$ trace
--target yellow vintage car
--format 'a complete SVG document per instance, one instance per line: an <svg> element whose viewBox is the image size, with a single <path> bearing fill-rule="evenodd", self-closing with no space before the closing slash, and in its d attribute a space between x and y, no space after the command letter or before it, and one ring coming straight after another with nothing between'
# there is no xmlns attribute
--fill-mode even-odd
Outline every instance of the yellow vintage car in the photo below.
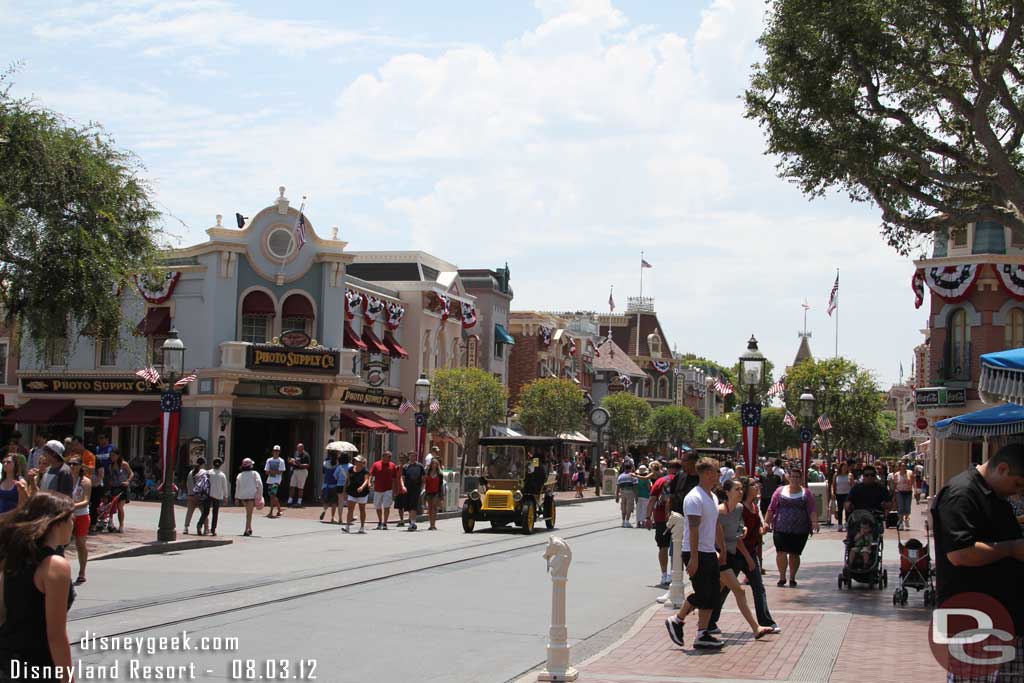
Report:
<svg viewBox="0 0 1024 683"><path fill-rule="evenodd" d="M473 533L477 522L487 521L493 529L514 525L520 527L524 534L531 534L537 521L542 519L548 529L554 529L556 521L556 509L554 495L557 473L548 460L557 454L561 441L555 437L484 437L479 442L481 457L481 474L479 487L470 491L462 510L462 523L465 533Z"/></svg>

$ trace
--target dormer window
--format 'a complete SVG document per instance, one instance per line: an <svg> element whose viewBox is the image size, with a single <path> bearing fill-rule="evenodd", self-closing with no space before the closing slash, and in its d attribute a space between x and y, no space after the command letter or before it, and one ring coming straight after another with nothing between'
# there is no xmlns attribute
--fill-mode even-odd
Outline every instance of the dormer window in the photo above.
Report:
<svg viewBox="0 0 1024 683"><path fill-rule="evenodd" d="M662 343L659 336L656 332L651 334L647 338L649 351L651 356L661 356L662 352Z"/></svg>
<svg viewBox="0 0 1024 683"><path fill-rule="evenodd" d="M968 245L968 235L967 226L962 227L952 228L950 231L950 246L953 248L966 248Z"/></svg>

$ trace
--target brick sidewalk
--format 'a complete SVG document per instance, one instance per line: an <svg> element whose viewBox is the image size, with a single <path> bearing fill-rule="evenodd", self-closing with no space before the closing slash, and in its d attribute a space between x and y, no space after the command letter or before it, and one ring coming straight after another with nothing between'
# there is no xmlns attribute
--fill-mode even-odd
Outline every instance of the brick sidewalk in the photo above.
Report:
<svg viewBox="0 0 1024 683"><path fill-rule="evenodd" d="M686 648L679 648L670 641L663 622L673 611L659 607L646 612L624 639L579 666L581 679L591 683L635 683L705 681L819 681L823 683L897 683L945 680L945 672L931 656L928 641L930 611L923 607L922 593L911 590L907 607L895 608L891 601L899 577L899 560L895 530L886 530L884 560L889 575L889 587L879 590L856 584L852 590L837 588L837 577L842 568L842 533L823 526L823 532L810 540L796 588L777 587L774 552L767 551L764 558L770 572L766 579L769 606L783 632L756 642L730 597L720 623L727 645L718 652L697 651L690 647L696 631L696 614L686 620ZM922 513L927 509L915 506L910 535L924 541Z"/></svg>

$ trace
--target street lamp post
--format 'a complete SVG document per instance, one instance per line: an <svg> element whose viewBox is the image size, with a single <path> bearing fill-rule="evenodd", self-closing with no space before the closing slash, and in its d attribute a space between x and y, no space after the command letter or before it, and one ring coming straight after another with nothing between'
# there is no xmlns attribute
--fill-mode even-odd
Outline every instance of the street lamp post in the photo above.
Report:
<svg viewBox="0 0 1024 683"><path fill-rule="evenodd" d="M421 374L415 383L414 392L414 400L418 407L415 417L415 433L416 455L418 462L423 462L425 457L428 411L431 392L431 384L425 373Z"/></svg>
<svg viewBox="0 0 1024 683"><path fill-rule="evenodd" d="M747 402L741 406L741 417L743 432L744 465L749 476L755 472L758 450L759 427L761 416L761 404L755 400L755 392L763 383L766 359L758 349L758 343L753 334L748 342L747 350L740 358L740 381L748 390Z"/></svg>
<svg viewBox="0 0 1024 683"><path fill-rule="evenodd" d="M175 498L173 470L177 448L181 403L181 395L174 383L184 375L184 364L185 346L178 336L178 331L173 328L162 346L162 356L165 385L160 399L162 433L161 438L162 462L163 466L161 508L157 538L157 542L171 542L176 540L174 505Z"/></svg>
<svg viewBox="0 0 1024 683"><path fill-rule="evenodd" d="M805 478L809 471L811 460L811 445L813 437L812 425L815 419L815 407L816 399L809 389L805 389L799 398L799 410L802 421L800 430L801 454L801 463Z"/></svg>

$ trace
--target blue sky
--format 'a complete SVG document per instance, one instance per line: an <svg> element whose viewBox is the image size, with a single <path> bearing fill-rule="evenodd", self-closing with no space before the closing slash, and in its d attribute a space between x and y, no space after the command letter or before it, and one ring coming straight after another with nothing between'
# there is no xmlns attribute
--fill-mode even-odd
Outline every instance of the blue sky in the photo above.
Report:
<svg viewBox="0 0 1024 683"><path fill-rule="evenodd" d="M0 59L24 61L13 89L80 122L96 120L144 163L175 245L200 241L218 213L252 215L275 198L279 184L296 203L306 193L309 222L324 237L336 225L351 249L424 249L464 267L511 266L516 309L604 310L611 284L620 310L638 289L640 250L655 268L645 272L644 293L653 296L671 344L731 364L753 331L776 366L787 365L797 350L803 300L809 299L813 352L829 356L833 347L833 322L824 312L836 268L842 269L840 352L874 370L883 385L895 381L901 360L909 373L911 352L926 321L912 306L911 263L882 245L877 210L837 197L810 202L775 174L760 131L743 117L740 101L763 22L763 0L693 0L678 2L586 0L330 3L117 0L99 3L46 3L0 0Z"/></svg>

